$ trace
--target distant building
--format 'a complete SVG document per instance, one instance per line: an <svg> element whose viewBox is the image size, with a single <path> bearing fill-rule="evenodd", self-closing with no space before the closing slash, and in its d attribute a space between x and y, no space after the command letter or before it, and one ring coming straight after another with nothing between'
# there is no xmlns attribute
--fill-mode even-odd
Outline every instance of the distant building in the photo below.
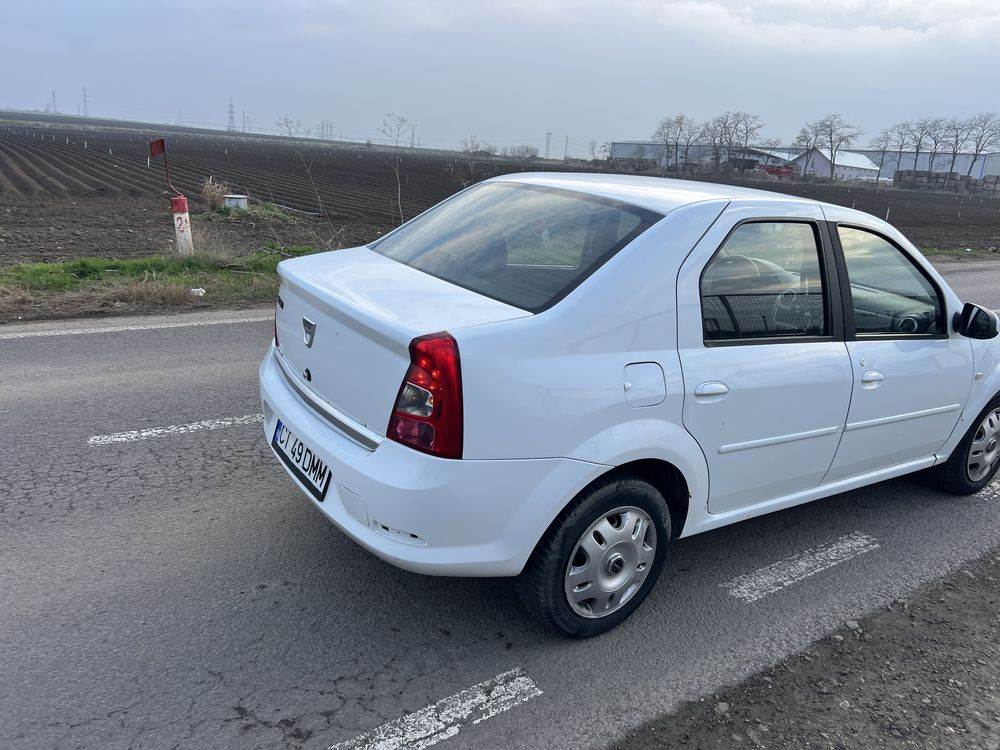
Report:
<svg viewBox="0 0 1000 750"><path fill-rule="evenodd" d="M864 154L874 163L882 166L880 179L891 180L897 169L930 172L954 172L976 178L980 178L1000 174L1000 153L983 153L973 162L973 154L958 153L952 165L952 155L948 153L935 153L932 164L931 154L925 150L918 155L913 150L907 151L888 150L883 154L881 150L857 149L853 152Z"/></svg>
<svg viewBox="0 0 1000 750"><path fill-rule="evenodd" d="M869 149L841 150L838 154L838 179L876 179L869 172L873 167L880 180L892 180L895 169L938 172L952 171L976 178L1000 175L1000 152L982 154L973 161L973 154L957 153L953 166L951 154L939 153L935 155L932 164L931 155L925 150L918 155L913 151L881 151ZM609 156L611 160L649 167L673 166L677 162L684 166L684 147L665 149L663 142L637 140L611 142ZM732 160L755 159L766 165L780 165L789 164L802 155L802 150L788 148L766 149L752 147L747 149L734 149ZM710 144L693 144L688 151L688 165L695 167L712 165L714 155ZM829 178L828 159L824 169L821 163L823 157L816 157L817 169L806 173ZM841 177L839 167L843 164L845 174L855 174L854 169L847 169L849 163L857 155L866 161L857 161L857 176ZM727 155L723 154L722 162L729 163Z"/></svg>
<svg viewBox="0 0 1000 750"><path fill-rule="evenodd" d="M838 151L833 168L833 178L839 180L861 180L874 181L878 179L879 173L879 167L863 154L845 151ZM831 160L830 151L826 149L814 148L792 159L792 163L798 168L800 174L830 178L831 174Z"/></svg>

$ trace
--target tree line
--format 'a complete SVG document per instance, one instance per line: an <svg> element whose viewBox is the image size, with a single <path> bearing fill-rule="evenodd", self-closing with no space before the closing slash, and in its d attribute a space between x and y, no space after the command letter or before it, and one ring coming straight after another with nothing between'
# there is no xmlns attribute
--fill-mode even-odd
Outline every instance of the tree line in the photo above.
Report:
<svg viewBox="0 0 1000 750"><path fill-rule="evenodd" d="M952 117L926 117L898 123L882 130L871 141L871 148L880 152L879 168L882 169L887 154L892 153L896 154L896 168L900 170L904 152L913 152L913 168L916 172L920 154L928 155L928 174L934 171L935 162L940 158L947 160L948 172L954 172L959 153L972 155L966 174L970 176L975 165L983 154L1000 149L1000 113L983 112L963 119Z"/></svg>
<svg viewBox="0 0 1000 750"><path fill-rule="evenodd" d="M926 117L899 123L883 130L870 142L869 149L881 151L880 173L887 154L897 153L897 169L905 151L914 153L914 170L922 153L929 155L928 172L932 171L937 159L942 156L950 157L948 172L953 171L959 154L968 153L973 155L966 174L971 174L974 165L983 154L1000 149L1000 114L985 112L965 118ZM714 171L720 173L731 168L733 155L751 148L768 151L782 147L780 140L759 137L764 125L759 115L741 111L728 111L701 122L683 113L663 117L651 138L662 149L664 166L691 171L691 150L695 145L708 147ZM855 144L864 131L847 122L841 114L832 113L803 125L792 146L804 152L820 148L829 158L830 177L834 179L838 155ZM741 174L747 168L748 160L742 158L737 166ZM641 146L635 157L639 160L647 158Z"/></svg>

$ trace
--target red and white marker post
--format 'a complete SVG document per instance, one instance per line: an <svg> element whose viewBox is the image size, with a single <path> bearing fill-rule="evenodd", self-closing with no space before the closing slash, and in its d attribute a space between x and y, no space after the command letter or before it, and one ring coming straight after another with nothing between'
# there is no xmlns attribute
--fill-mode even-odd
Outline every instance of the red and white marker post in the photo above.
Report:
<svg viewBox="0 0 1000 750"><path fill-rule="evenodd" d="M181 194L170 199L176 238L176 247L179 255L190 255L194 253L193 239L191 230L187 198Z"/></svg>
<svg viewBox="0 0 1000 750"><path fill-rule="evenodd" d="M164 159L165 171L167 184L176 195L170 198L175 232L177 252L181 255L190 255L194 253L194 247L189 215L188 204L186 197L172 185L169 175L169 168L166 151L165 139L161 138L149 143L151 159L161 155Z"/></svg>

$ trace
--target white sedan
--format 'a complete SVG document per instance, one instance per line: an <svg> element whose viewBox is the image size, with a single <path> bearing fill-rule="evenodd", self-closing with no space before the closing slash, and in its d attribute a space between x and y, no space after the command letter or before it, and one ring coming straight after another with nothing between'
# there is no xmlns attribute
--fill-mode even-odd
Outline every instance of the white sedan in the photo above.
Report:
<svg viewBox="0 0 1000 750"><path fill-rule="evenodd" d="M972 493L989 483L998 467L1000 369L996 314L961 301L920 253L893 227L867 214L810 200L728 186L650 178L552 173L504 176L468 188L367 246L281 262L274 343L259 369L266 438L287 471L319 510L356 542L396 566L430 575L515 576L520 599L544 624L573 637L591 636L616 626L639 606L657 579L672 540L923 469L950 493Z"/></svg>

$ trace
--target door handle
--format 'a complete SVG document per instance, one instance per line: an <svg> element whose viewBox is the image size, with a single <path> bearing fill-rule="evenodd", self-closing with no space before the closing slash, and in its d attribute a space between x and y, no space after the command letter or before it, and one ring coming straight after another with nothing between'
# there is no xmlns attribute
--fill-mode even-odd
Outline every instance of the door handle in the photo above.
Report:
<svg viewBox="0 0 1000 750"><path fill-rule="evenodd" d="M729 393L729 388L724 383L716 381L709 381L699 384L694 391L694 395L700 397L724 396Z"/></svg>
<svg viewBox="0 0 1000 750"><path fill-rule="evenodd" d="M869 388L876 387L882 383L885 379L885 375L881 372L876 370L869 370L863 374L861 381L862 385Z"/></svg>

